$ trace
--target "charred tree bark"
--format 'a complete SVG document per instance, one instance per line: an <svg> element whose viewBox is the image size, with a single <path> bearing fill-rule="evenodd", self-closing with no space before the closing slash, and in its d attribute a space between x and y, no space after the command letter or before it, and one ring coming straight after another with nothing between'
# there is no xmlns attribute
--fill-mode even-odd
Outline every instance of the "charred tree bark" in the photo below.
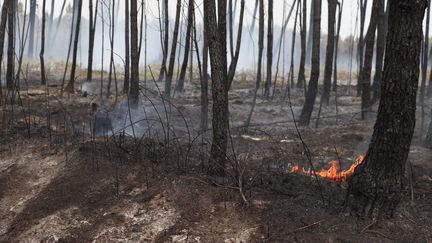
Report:
<svg viewBox="0 0 432 243"><path fill-rule="evenodd" d="M183 61L181 68L178 83L177 81L176 91L181 92L183 92L184 86L184 82L186 74L188 61L189 61L189 53L191 45L191 37L193 21L194 11L195 6L194 5L194 0L189 0L188 9L188 20L186 33L185 40L185 47Z"/></svg>
<svg viewBox="0 0 432 243"><path fill-rule="evenodd" d="M264 95L266 99L268 99L270 95L270 89L272 81L272 72L273 52L273 0L269 0L268 3L268 17L267 44L267 73L265 85Z"/></svg>
<svg viewBox="0 0 432 243"><path fill-rule="evenodd" d="M431 116L430 114L431 119L428 129L424 143L425 147L432 149L432 110L431 112Z"/></svg>
<svg viewBox="0 0 432 243"><path fill-rule="evenodd" d="M177 45L179 29L180 20L181 8L181 0L177 0L176 13L175 24L174 28L172 41L171 52L169 62L168 70L166 78L164 96L167 98L169 98L171 94L171 86L173 75L174 70Z"/></svg>
<svg viewBox="0 0 432 243"><path fill-rule="evenodd" d="M231 87L232 83L233 82L237 66L240 52L242 36L243 27L243 23L245 6L245 1L241 0L240 16L239 20L239 24L237 36L236 45L235 51L228 69L228 91Z"/></svg>
<svg viewBox="0 0 432 243"><path fill-rule="evenodd" d="M227 55L226 32L226 10L227 0L218 0L217 11L216 8L215 1L211 0L207 1L204 1L204 14L205 30L208 37L212 78L213 117L212 120L213 136L210 154L210 158L211 162L208 171L209 174L224 175L225 173L226 156L228 140L227 132L229 128L228 105L228 92L227 69Z"/></svg>
<svg viewBox="0 0 432 243"><path fill-rule="evenodd" d="M87 80L88 82L92 81L93 67L93 56L94 50L95 34L96 26L97 20L96 22L97 17L98 7L99 0L96 0L96 4L94 12L93 9L93 0L89 0L89 38L88 57L87 76Z"/></svg>
<svg viewBox="0 0 432 243"><path fill-rule="evenodd" d="M324 75L324 88L321 99L321 105L327 106L329 103L331 88L332 75L335 44L335 30L336 16L337 0L328 0L328 33L327 40L326 55Z"/></svg>
<svg viewBox="0 0 432 243"><path fill-rule="evenodd" d="M130 0L130 16L131 38L131 75L130 86L129 97L131 106L135 109L138 105L139 99L139 61L138 38L138 20L137 13L138 15L137 6L137 0Z"/></svg>
<svg viewBox="0 0 432 243"><path fill-rule="evenodd" d="M33 58L34 52L35 35L35 31L36 13L36 4L37 6L36 0L31 0L30 2L30 6L29 25L30 23L29 30L29 43L27 57L29 58ZM7 2L5 1L4 1L5 3Z"/></svg>
<svg viewBox="0 0 432 243"><path fill-rule="evenodd" d="M337 31L335 39L335 46L334 63L333 80L333 84L332 88L335 93L336 91L337 92L338 85L337 87L338 77L338 73L337 75L338 69L338 60L339 46L340 32L342 20L342 16L343 10L344 0L342 0L342 1L338 3L339 9L338 16ZM336 92L336 96L337 96L337 94Z"/></svg>
<svg viewBox="0 0 432 243"><path fill-rule="evenodd" d="M160 72L158 81L161 82L164 78L167 72L166 63L168 56L169 28L169 17L168 4L168 0L162 0L163 2L163 7L164 15L163 13L164 19L163 17L164 23L164 35L162 48L163 50L163 55Z"/></svg>
<svg viewBox="0 0 432 243"><path fill-rule="evenodd" d="M14 87L14 68L15 40L14 32L15 20L15 1L11 0L9 0L8 4L9 8L8 15L8 29L8 43L7 60L6 81L6 85L8 90L12 90Z"/></svg>
<svg viewBox="0 0 432 243"><path fill-rule="evenodd" d="M4 43L6 31L6 27L8 14L9 6L9 1L12 1L10 0L5 0L3 3L1 14L0 29L0 57L3 57L4 51ZM0 60L0 99L2 95L2 87L1 82L2 84L2 74L1 76L2 68L2 63Z"/></svg>
<svg viewBox="0 0 432 243"><path fill-rule="evenodd" d="M208 109L209 111L208 104L208 82L209 78L208 73L208 55L209 51L208 42L208 37L205 30L204 29L203 38L203 52L202 57L203 55L202 66L201 88L201 100L200 98L201 106L201 116L200 123L201 131L203 132L207 130L208 126ZM196 39L196 34L195 37Z"/></svg>
<svg viewBox="0 0 432 243"><path fill-rule="evenodd" d="M127 94L129 92L130 78L130 30L129 23L130 25L129 15L129 0L125 0L125 59L124 78L123 89L123 93Z"/></svg>
<svg viewBox="0 0 432 243"><path fill-rule="evenodd" d="M262 78L262 58L263 54L264 38L264 0L259 0L259 30L258 51L258 59L257 68L256 81L256 85L253 98L251 110L245 123L245 127L246 129L249 127L253 113L254 109L255 109L257 96L260 86Z"/></svg>
<svg viewBox="0 0 432 243"><path fill-rule="evenodd" d="M366 119L368 116L370 108L370 103L371 97L370 99L371 89L371 75L372 69L373 53L374 49L377 24L377 20L380 12L384 3L384 0L374 0L373 3L371 17L370 22L367 33L365 39L365 48L364 61L361 72L359 77L359 81L362 85L361 100L361 115L362 119Z"/></svg>
<svg viewBox="0 0 432 243"><path fill-rule="evenodd" d="M364 30L365 26L366 12L367 4L368 0L360 0L360 32L359 36L357 53L358 57L358 69L357 90L357 96L361 96L362 88L362 84L359 79L361 79L363 67L364 59Z"/></svg>
<svg viewBox="0 0 432 243"><path fill-rule="evenodd" d="M386 9L382 3L381 8L377 22L377 42L376 51L375 72L374 79L372 87L373 92L373 96L371 104L373 104L379 100L380 96L380 88L382 79L383 69L383 64L385 52L386 38L387 32L388 12L388 8L389 4L388 3Z"/></svg>
<svg viewBox="0 0 432 243"><path fill-rule="evenodd" d="M46 84L45 62L44 59L45 46L45 42L46 16L45 10L46 8L46 0L43 0L42 3L42 18L41 43L40 56L39 54L40 59L41 71L41 84L44 85Z"/></svg>
<svg viewBox="0 0 432 243"><path fill-rule="evenodd" d="M350 178L348 194L354 197L348 204L354 212L361 216L370 217L376 219L392 216L403 195L405 166L409 152L415 124L416 97L418 86L422 32L422 23L425 11L427 0L400 0L398 1L389 1L390 6L389 15L389 27L383 76L382 91L378 114L369 148L364 160L356 169L354 175Z"/></svg>
<svg viewBox="0 0 432 243"><path fill-rule="evenodd" d="M311 75L307 92L306 98L299 120L299 125L303 126L307 126L309 125L315 102L318 88L318 84L320 72L320 53L321 19L321 0L314 0L313 3L313 8L314 15L313 22L313 43L312 47L311 68Z"/></svg>
<svg viewBox="0 0 432 243"><path fill-rule="evenodd" d="M81 23L82 5L82 0L78 0L77 13L76 24L75 31L74 44L72 60L70 78L69 82L66 88L65 87L65 91L72 93L74 93L75 87L74 89L76 71L77 61L78 46L79 42L80 27Z"/></svg>
<svg viewBox="0 0 432 243"><path fill-rule="evenodd" d="M305 74L306 54L306 42L307 28L306 24L307 18L307 2L308 1L304 0L302 2L301 20L300 22L302 27L300 32L301 38L301 52L299 70L298 75L297 88L304 88L306 80L305 78Z"/></svg>

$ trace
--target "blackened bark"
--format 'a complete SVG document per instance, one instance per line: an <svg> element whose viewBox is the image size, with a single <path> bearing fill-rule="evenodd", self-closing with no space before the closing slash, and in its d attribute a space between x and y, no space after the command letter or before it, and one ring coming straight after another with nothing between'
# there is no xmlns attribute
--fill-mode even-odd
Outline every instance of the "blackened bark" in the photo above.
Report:
<svg viewBox="0 0 432 243"><path fill-rule="evenodd" d="M372 104L378 101L380 97L380 89L383 71L383 65L385 50L387 32L388 12L388 8L389 4L387 4L387 10L385 9L384 4L382 4L377 25L377 42L376 51L375 72L374 79L372 87L373 92L373 96L371 104Z"/></svg>
<svg viewBox="0 0 432 243"><path fill-rule="evenodd" d="M129 93L130 79L130 29L129 24L130 26L129 7L129 0L125 0L125 63L124 74L123 93L125 93L125 94Z"/></svg>
<svg viewBox="0 0 432 243"><path fill-rule="evenodd" d="M178 83L177 81L176 91L181 92L183 92L184 86L184 82L186 74L188 61L189 59L189 53L191 45L191 37L193 21L194 9L195 8L194 4L194 0L189 0L188 9L188 18L186 34L185 39L185 47L183 61L181 68Z"/></svg>
<svg viewBox="0 0 432 243"><path fill-rule="evenodd" d="M302 27L300 32L301 38L301 52L299 70L298 75L297 88L303 88L305 85L306 80L305 78L305 74L306 54L306 39L307 29L306 25L307 15L307 2L308 1L304 0L302 2L303 8L302 6L301 16L301 20L300 22Z"/></svg>
<svg viewBox="0 0 432 243"><path fill-rule="evenodd" d="M339 9L338 14L337 33L335 39L335 45L334 64L333 79L333 83L332 88L335 93L337 90L338 86L337 87L338 76L337 71L338 73L338 59L339 47L340 31L341 27L342 19L343 8L344 0L342 0L342 1L338 3ZM337 93L336 93L336 97L337 95Z"/></svg>
<svg viewBox="0 0 432 243"><path fill-rule="evenodd" d="M131 73L130 88L129 95L130 103L133 108L137 107L139 100L139 66L138 33L138 29L137 6L137 0L130 0L130 16L131 38Z"/></svg>
<svg viewBox="0 0 432 243"><path fill-rule="evenodd" d="M267 75L265 84L264 97L268 99L270 94L270 90L272 79L272 72L273 52L273 0L269 0L268 3L268 11L267 42Z"/></svg>
<svg viewBox="0 0 432 243"><path fill-rule="evenodd" d="M357 96L361 96L362 86L362 84L359 79L361 79L363 67L364 57L364 33L366 14L366 9L368 0L360 0L360 32L359 36L357 53L358 57L358 69L357 90Z"/></svg>
<svg viewBox="0 0 432 243"><path fill-rule="evenodd" d="M97 13L99 0L96 0L96 6L94 11L93 8L93 0L89 0L89 42L88 55L87 76L87 80L88 82L92 81L93 67L93 55L94 51L95 33L96 25L97 21Z"/></svg>
<svg viewBox="0 0 432 243"><path fill-rule="evenodd" d="M328 31L327 40L326 55L324 75L324 88L321 99L321 105L327 106L329 102L331 89L332 74L333 68L333 64L335 44L335 30L336 16L337 0L328 0Z"/></svg>
<svg viewBox="0 0 432 243"><path fill-rule="evenodd" d="M41 43L40 56L39 54L40 59L41 71L41 84L44 85L46 84L45 62L44 59L45 46L45 42L46 16L45 10L46 8L46 0L43 0L42 3L42 18Z"/></svg>
<svg viewBox="0 0 432 243"><path fill-rule="evenodd" d="M7 60L6 81L6 85L8 90L12 90L14 86L14 65L15 43L14 31L15 21L15 1L11 0L8 3L9 8L8 15L8 43Z"/></svg>
<svg viewBox="0 0 432 243"><path fill-rule="evenodd" d="M9 1L11 0L5 0L3 4L1 13L0 30L0 57L3 57L4 49L4 43L6 31L7 17L8 17ZM2 81L2 74L1 76L2 68L2 62L0 62L0 83L1 85ZM2 95L2 86L0 85L0 98Z"/></svg>
<svg viewBox="0 0 432 243"><path fill-rule="evenodd" d="M176 13L175 23L172 41L171 53L170 56L168 70L166 78L164 96L167 98L169 98L171 94L171 86L173 75L174 70L177 45L179 29L181 9L181 0L177 0Z"/></svg>
<svg viewBox="0 0 432 243"><path fill-rule="evenodd" d="M367 33L365 39L365 47L364 62L362 66L362 70L360 75L359 80L362 86L361 98L361 115L362 119L366 119L368 116L370 108L371 80L372 65L373 57L373 53L374 49L377 24L377 20L381 11L382 7L380 6L384 4L384 0L375 0L373 1L371 17Z"/></svg>
<svg viewBox="0 0 432 243"><path fill-rule="evenodd" d="M208 74L208 51L209 53L208 44L208 37L205 30L204 29L203 38L203 57L202 66L201 87L201 100L200 98L201 106L201 116L200 123L201 131L203 132L207 130L208 126L208 109L209 111L208 104L208 79L209 81ZM196 34L195 37L196 39Z"/></svg>
<svg viewBox="0 0 432 243"><path fill-rule="evenodd" d="M211 163L208 172L210 174L222 175L225 174L226 155L228 140L227 134L229 126L228 109L228 93L227 70L227 55L226 32L226 14L227 0L218 0L217 15L216 10L215 1L204 1L204 18L206 33L208 37L212 78L213 117L212 120L213 136L210 154Z"/></svg>
<svg viewBox="0 0 432 243"><path fill-rule="evenodd" d="M382 93L373 135L367 154L362 164L356 168L354 175L350 178L348 195L352 195L354 199L349 201L350 208L359 215L376 219L392 216L403 195L405 166L409 151L415 125L416 99L418 86L422 32L422 23L425 11L427 0L400 0L398 1L389 1L390 6L389 15L389 27L383 76Z"/></svg>
<svg viewBox="0 0 432 243"><path fill-rule="evenodd" d="M65 89L67 92L74 93L75 75L77 63L77 58L78 48L80 29L81 20L82 8L82 0L78 0L77 13L77 17L75 31L74 44L72 61L71 68L70 79L68 84L66 88Z"/></svg>
<svg viewBox="0 0 432 243"><path fill-rule="evenodd" d="M432 149L432 110L431 112L431 116L430 114L431 119L428 129L424 143L424 145L428 148Z"/></svg>
<svg viewBox="0 0 432 243"><path fill-rule="evenodd" d="M299 125L303 126L307 126L309 125L315 102L318 88L318 83L320 72L320 47L321 9L321 0L313 1L314 22L313 25L313 43L312 47L311 68L311 75L307 92L306 98L299 120Z"/></svg>
<svg viewBox="0 0 432 243"><path fill-rule="evenodd" d="M240 52L242 36L243 27L243 23L245 6L245 1L241 0L241 4L240 15L238 31L237 35L236 48L234 54L232 58L231 63L228 69L228 91L231 87L232 83L234 79L235 73L237 66Z"/></svg>
<svg viewBox="0 0 432 243"><path fill-rule="evenodd" d="M262 78L262 58L263 54L264 38L264 0L259 0L259 30L258 51L258 61L257 66L256 83L256 87L255 87L251 110L245 123L245 124L246 130L250 124L254 109L255 109L256 102L258 90L259 90Z"/></svg>
<svg viewBox="0 0 432 243"><path fill-rule="evenodd" d="M163 45L162 47L163 51L163 55L160 72L158 81L161 82L164 78L167 72L166 63L168 57L168 53L169 31L169 17L168 4L168 0L163 0L164 22L164 32Z"/></svg>

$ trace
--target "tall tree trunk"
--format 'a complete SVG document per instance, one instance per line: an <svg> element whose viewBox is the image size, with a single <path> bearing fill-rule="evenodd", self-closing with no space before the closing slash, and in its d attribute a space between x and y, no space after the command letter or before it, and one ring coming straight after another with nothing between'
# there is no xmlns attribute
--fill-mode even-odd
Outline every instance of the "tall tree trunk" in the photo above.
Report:
<svg viewBox="0 0 432 243"><path fill-rule="evenodd" d="M339 46L340 32L342 20L342 16L343 10L344 0L342 0L342 1L338 3L339 7L338 18L337 29L337 33L335 39L335 47L334 62L333 81L333 85L332 87L334 92L337 92L337 88L338 74L337 75L338 69L338 58Z"/></svg>
<svg viewBox="0 0 432 243"><path fill-rule="evenodd" d="M256 82L256 87L255 87L251 110L249 114L245 123L245 127L247 128L249 127L256 104L257 97L258 91L259 90L262 79L262 61L264 42L264 0L259 0L259 30L258 51L258 61L257 65Z"/></svg>
<svg viewBox="0 0 432 243"><path fill-rule="evenodd" d="M335 44L335 32L336 16L337 0L328 0L328 31L327 40L326 55L324 75L324 88L321 99L321 105L327 106L329 102L331 89L332 74L333 68L333 64Z"/></svg>
<svg viewBox="0 0 432 243"><path fill-rule="evenodd" d="M208 71L208 53L209 55L208 38L207 32L204 28L203 34L203 38L202 65L201 87L201 100L200 98L201 106L201 113L200 126L201 130L203 133L207 130L208 126L208 99L209 101L208 92L208 82L209 78ZM195 37L196 39L196 34Z"/></svg>
<svg viewBox="0 0 432 243"><path fill-rule="evenodd" d="M364 160L355 170L354 174L349 181L349 195L353 196L354 200L349 200L349 204L352 210L362 216L371 217L375 219L392 216L403 195L405 167L406 161L410 150L410 146L414 131L415 123L416 98L418 85L422 34L422 23L425 11L427 0L401 0L397 1L389 1L390 6L389 15L389 27L383 76L382 91L378 114L369 148Z"/></svg>
<svg viewBox="0 0 432 243"><path fill-rule="evenodd" d="M6 81L6 85L8 90L12 90L14 86L14 69L15 40L14 32L15 20L15 12L16 10L15 5L15 1L11 0L8 3L9 7L8 16L8 43L7 60Z"/></svg>
<svg viewBox="0 0 432 243"><path fill-rule="evenodd" d="M367 5L368 0L360 0L360 32L359 36L357 53L358 57L358 69L357 90L357 96L361 96L362 87L362 83L360 81L362 74L364 59L364 33Z"/></svg>
<svg viewBox="0 0 432 243"><path fill-rule="evenodd" d="M46 0L43 0L42 3L42 17L41 44L40 55L41 75L41 84L44 85L46 84L45 61L44 62L45 43L45 38L46 20L46 15L45 11L46 7Z"/></svg>
<svg viewBox="0 0 432 243"><path fill-rule="evenodd" d="M168 54L169 30L169 17L168 4L168 0L162 0L163 2L163 7L164 15L163 13L164 27L164 35L162 48L163 50L163 55L160 72L158 81L161 82L164 78L167 72L166 61L167 63Z"/></svg>
<svg viewBox="0 0 432 243"><path fill-rule="evenodd" d="M181 0L177 0L176 12L175 23L173 34L171 50L167 75L165 85L164 97L169 98L171 94L171 86L173 75L174 70L176 53L178 37L180 20L181 8Z"/></svg>
<svg viewBox="0 0 432 243"><path fill-rule="evenodd" d="M191 45L191 36L193 23L194 9L195 8L194 4L194 0L189 0L188 7L188 14L187 27L185 39L185 47L183 61L181 68L179 77L176 88L176 91L181 92L183 92L184 86L184 82L186 74L188 61L189 57L189 53Z"/></svg>
<svg viewBox="0 0 432 243"><path fill-rule="evenodd" d="M361 111L361 115L362 119L366 119L368 116L370 108L371 81L371 77L373 56L375 41L375 35L377 26L377 22L384 0L373 0L372 11L369 25L367 33L365 39L365 45L364 64L363 62L361 73L359 77L359 81L362 85Z"/></svg>
<svg viewBox="0 0 432 243"><path fill-rule="evenodd" d="M97 20L97 16L99 0L96 0L96 3L95 10L93 10L93 0L89 0L89 38L88 57L87 78L88 82L92 81L93 67L93 55L94 51L95 33Z"/></svg>
<svg viewBox="0 0 432 243"><path fill-rule="evenodd" d="M114 51L115 43L114 45L115 25L115 0L110 0L111 5L110 6L111 10L110 19L110 23L109 27L110 31L109 37L110 45L110 63L108 76L107 97L107 98L110 96L111 92L111 88L112 82L113 72L115 68L114 63ZM117 92L117 84L115 84L115 89ZM116 92L116 96L117 98L117 94Z"/></svg>
<svg viewBox="0 0 432 243"><path fill-rule="evenodd" d="M318 83L320 72L320 54L321 20L321 0L314 0L313 3L313 10L314 14L313 25L313 43L312 47L311 68L311 75L309 83L309 87L307 91L306 99L299 120L299 125L303 126L307 126L309 125L315 102L318 88Z"/></svg>
<svg viewBox="0 0 432 243"><path fill-rule="evenodd" d="M204 1L204 18L206 33L208 37L212 78L213 115L212 120L213 136L210 154L211 163L208 172L210 174L216 174L221 175L225 174L226 154L227 150L228 138L227 133L229 128L228 105L228 93L227 70L227 55L226 32L226 10L227 0L218 0L218 6L216 11L215 1L211 1Z"/></svg>
<svg viewBox="0 0 432 243"><path fill-rule="evenodd" d="M125 50L125 59L124 78L123 91L126 95L129 91L129 87L130 71L130 30L129 26L130 22L129 21L129 0L125 0Z"/></svg>
<svg viewBox="0 0 432 243"><path fill-rule="evenodd" d="M272 72L273 52L273 0L268 0L268 19L267 40L267 75L265 85L264 97L268 99L270 94L270 90L272 79Z"/></svg>
<svg viewBox="0 0 432 243"><path fill-rule="evenodd" d="M29 43L27 56L28 58L32 58L34 54L35 33L36 12L36 9L37 1L35 0L30 0L30 8L29 25L30 23L29 32Z"/></svg>
<svg viewBox="0 0 432 243"><path fill-rule="evenodd" d="M302 1L301 21L300 22L302 27L301 28L301 33L300 31L301 39L301 52L299 68L297 86L297 88L303 88L305 85L306 80L305 77L305 73L306 55L307 49L306 51L307 23L306 25L307 17L307 0L299 0Z"/></svg>
<svg viewBox="0 0 432 243"><path fill-rule="evenodd" d="M426 139L425 137L424 145L428 148L432 149L432 111L431 109L430 117L431 119L429 125L428 130L426 134Z"/></svg>
<svg viewBox="0 0 432 243"><path fill-rule="evenodd" d="M310 1L310 6L309 20L310 18L309 25L309 30L307 42L306 55L306 61L309 63L307 63L309 66L312 57L313 35L313 31L314 27L313 26L314 22L314 18L315 14L314 13L314 9L313 4L314 6L314 1ZM308 0L304 3L307 4Z"/></svg>
<svg viewBox="0 0 432 243"><path fill-rule="evenodd" d="M431 1L428 1L428 4L426 16L426 22L425 31L424 35L422 48L421 67L421 78L420 93L419 97L421 109L420 132L420 140L424 139L423 138L424 126L424 122L426 114L425 107L425 100L427 72L428 65L429 47L429 35L430 17L430 13Z"/></svg>
<svg viewBox="0 0 432 243"><path fill-rule="evenodd" d="M134 109L138 106L139 98L139 61L138 38L138 32L137 1L139 0L130 0L130 16L131 38L131 75L130 86L129 97L131 105Z"/></svg>
<svg viewBox="0 0 432 243"><path fill-rule="evenodd" d="M377 40L376 53L375 68L375 72L374 79L372 87L373 93L372 104L378 101L380 97L380 88L382 79L383 71L383 65L385 50L387 30L388 20L388 8L389 4L387 2L387 7L384 7L384 4L382 4L377 23Z"/></svg>
<svg viewBox="0 0 432 243"><path fill-rule="evenodd" d="M66 88L65 89L67 92L74 93L75 87L74 89L76 71L77 61L77 56L79 40L80 28L81 21L82 7L82 1L84 0L78 0L77 13L76 24L75 31L74 44L72 60L70 78L69 82Z"/></svg>
<svg viewBox="0 0 432 243"><path fill-rule="evenodd" d="M8 16L9 4L10 6L9 1L12 1L10 0L5 0L2 7L0 25L0 57L3 57L4 51L4 46L6 30L7 18ZM4 63L0 61L0 99L2 96L2 84L1 86L2 80L2 63Z"/></svg>

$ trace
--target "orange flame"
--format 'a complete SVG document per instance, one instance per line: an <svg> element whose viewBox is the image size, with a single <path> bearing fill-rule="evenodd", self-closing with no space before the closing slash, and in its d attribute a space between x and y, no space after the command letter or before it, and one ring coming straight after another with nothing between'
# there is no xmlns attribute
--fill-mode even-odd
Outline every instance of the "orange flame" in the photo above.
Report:
<svg viewBox="0 0 432 243"><path fill-rule="evenodd" d="M329 169L322 169L318 171L315 172L316 175L327 179L336 181L341 182L343 182L347 180L349 176L353 174L356 167L362 163L365 157L364 155L359 155L354 162L349 168L345 170L341 170L338 164L339 162L336 160L329 161L330 167ZM292 172L298 172L300 171L300 167L298 165L294 165L292 169ZM314 173L309 170L308 171L303 168L302 168L301 172L304 174L310 174Z"/></svg>

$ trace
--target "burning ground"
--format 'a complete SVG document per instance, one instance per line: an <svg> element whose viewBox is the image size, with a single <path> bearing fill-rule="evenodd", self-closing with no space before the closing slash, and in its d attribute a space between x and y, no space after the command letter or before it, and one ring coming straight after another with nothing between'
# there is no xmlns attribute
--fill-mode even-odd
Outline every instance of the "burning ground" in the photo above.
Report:
<svg viewBox="0 0 432 243"><path fill-rule="evenodd" d="M192 84L187 90L194 90L173 100L176 106L171 123L173 141L167 151L163 126L158 122L153 123L151 136L143 136L139 144L130 136L103 136L93 139L85 132L65 131L68 126L82 128L90 116L91 103L97 101L93 95L76 94L58 101L50 96L50 122L46 119L44 91L42 87L31 87L27 93L23 93L23 102L32 106L25 112L17 111L16 121L11 130L5 131L3 122L0 147L0 242L108 242L378 242L432 242L432 151L414 142L412 146L407 171L406 195L394 219L376 223L351 216L343 206L346 190L346 180L353 168L362 160L357 158L366 151L373 123L358 121L355 115L359 106L359 99L346 94L340 97L338 122L336 122L333 102L324 112L318 128L300 130L304 142L310 150L313 165L320 176L316 180L290 115L289 107L278 99L270 102L260 100L252 121L253 125L246 134L241 127L250 107L251 91L238 83L231 95L232 142L236 152L235 156L244 170L242 192L232 178L207 178L205 171L208 146L206 140L200 138L190 147L188 136L194 139L199 110L198 93ZM154 106L160 112L165 106L153 96L153 105L143 103L148 112L146 122L136 125L138 135L146 135L150 120L158 120ZM106 104L106 108L112 113L113 130L121 130L124 112L123 107ZM298 112L302 104L301 91L293 93L294 112ZM139 120L142 112L134 111L135 119ZM74 122L64 117L77 118ZM190 125L190 134L184 120ZM6 113L2 110L2 123Z"/></svg>

